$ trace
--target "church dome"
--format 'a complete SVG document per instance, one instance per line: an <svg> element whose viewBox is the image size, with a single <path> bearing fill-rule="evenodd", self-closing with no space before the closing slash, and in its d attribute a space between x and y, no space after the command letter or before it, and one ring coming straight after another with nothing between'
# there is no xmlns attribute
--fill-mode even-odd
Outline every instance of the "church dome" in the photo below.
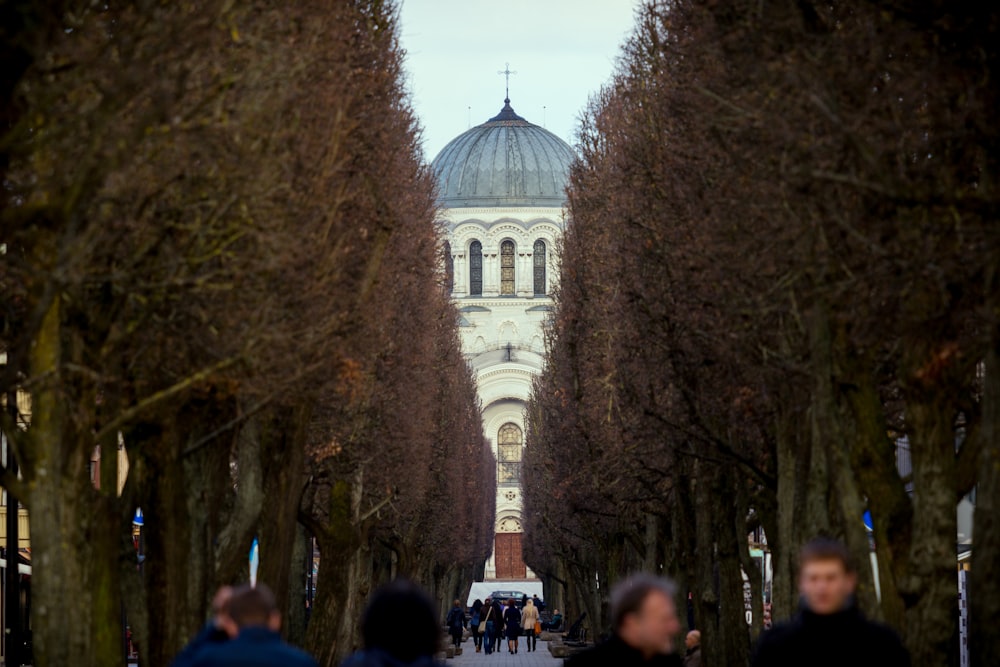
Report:
<svg viewBox="0 0 1000 667"><path fill-rule="evenodd" d="M554 134L516 115L508 99L498 115L458 136L444 147L431 164L437 180L440 203L447 208L509 206L561 207L566 202L565 189L568 182L569 168L576 156L570 146Z"/></svg>

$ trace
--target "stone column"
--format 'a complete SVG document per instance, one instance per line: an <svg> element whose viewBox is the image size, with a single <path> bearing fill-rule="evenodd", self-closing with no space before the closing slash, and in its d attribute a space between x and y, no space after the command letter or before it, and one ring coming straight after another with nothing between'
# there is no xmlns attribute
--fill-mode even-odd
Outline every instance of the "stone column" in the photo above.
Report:
<svg viewBox="0 0 1000 667"><path fill-rule="evenodd" d="M455 298L468 296L469 290L469 278L467 264L467 256L464 252L453 255L454 277L454 286L453 295Z"/></svg>
<svg viewBox="0 0 1000 667"><path fill-rule="evenodd" d="M499 289L499 265L498 248L492 247L488 249L484 249L483 265L484 277L484 296L497 296Z"/></svg>
<svg viewBox="0 0 1000 667"><path fill-rule="evenodd" d="M526 279L526 261L527 253L523 252L523 249L519 248L516 265L516 287L515 292L518 297L527 296Z"/></svg>

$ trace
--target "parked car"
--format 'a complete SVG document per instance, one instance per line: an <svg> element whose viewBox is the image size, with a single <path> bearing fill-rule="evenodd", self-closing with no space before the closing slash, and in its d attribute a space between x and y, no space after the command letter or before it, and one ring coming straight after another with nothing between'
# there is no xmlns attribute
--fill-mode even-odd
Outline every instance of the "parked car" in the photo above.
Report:
<svg viewBox="0 0 1000 667"><path fill-rule="evenodd" d="M523 591L509 590L499 590L491 593L490 595L491 599L500 601L506 606L506 601L512 598L515 599L518 607L522 607L522 598L526 595ZM529 594L528 599L532 598Z"/></svg>

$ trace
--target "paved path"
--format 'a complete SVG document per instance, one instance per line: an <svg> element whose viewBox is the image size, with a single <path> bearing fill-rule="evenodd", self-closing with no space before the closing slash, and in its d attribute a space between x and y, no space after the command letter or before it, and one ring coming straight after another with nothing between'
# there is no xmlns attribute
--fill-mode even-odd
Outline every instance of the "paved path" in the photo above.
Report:
<svg viewBox="0 0 1000 667"><path fill-rule="evenodd" d="M502 642L501 652L488 655L476 652L471 637L462 644L463 654L453 659L444 661L447 667L562 667L564 660L552 657L548 649L548 642L538 641L537 651L526 652L523 637L520 642L519 653L509 655L505 641Z"/></svg>

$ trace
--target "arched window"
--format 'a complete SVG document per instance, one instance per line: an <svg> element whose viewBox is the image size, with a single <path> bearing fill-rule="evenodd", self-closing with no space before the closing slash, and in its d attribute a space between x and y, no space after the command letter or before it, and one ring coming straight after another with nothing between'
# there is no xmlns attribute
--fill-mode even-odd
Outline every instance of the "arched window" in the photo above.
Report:
<svg viewBox="0 0 1000 667"><path fill-rule="evenodd" d="M475 296L481 296L483 292L483 265L482 244L478 241L473 241L470 246L469 255L470 277L470 287L469 294Z"/></svg>
<svg viewBox="0 0 1000 667"><path fill-rule="evenodd" d="M501 295L515 295L515 245L513 241L507 240L501 243Z"/></svg>
<svg viewBox="0 0 1000 667"><path fill-rule="evenodd" d="M521 429L513 423L507 423L500 428L498 434L498 484L502 486L517 486L520 482L523 436Z"/></svg>
<svg viewBox="0 0 1000 667"><path fill-rule="evenodd" d="M541 240L537 240L534 244L533 249L533 271L534 295L546 295L546 247L545 242Z"/></svg>
<svg viewBox="0 0 1000 667"><path fill-rule="evenodd" d="M445 278L445 288L448 294L451 294L454 290L454 260L452 255L450 243L446 241L443 248L444 256Z"/></svg>

